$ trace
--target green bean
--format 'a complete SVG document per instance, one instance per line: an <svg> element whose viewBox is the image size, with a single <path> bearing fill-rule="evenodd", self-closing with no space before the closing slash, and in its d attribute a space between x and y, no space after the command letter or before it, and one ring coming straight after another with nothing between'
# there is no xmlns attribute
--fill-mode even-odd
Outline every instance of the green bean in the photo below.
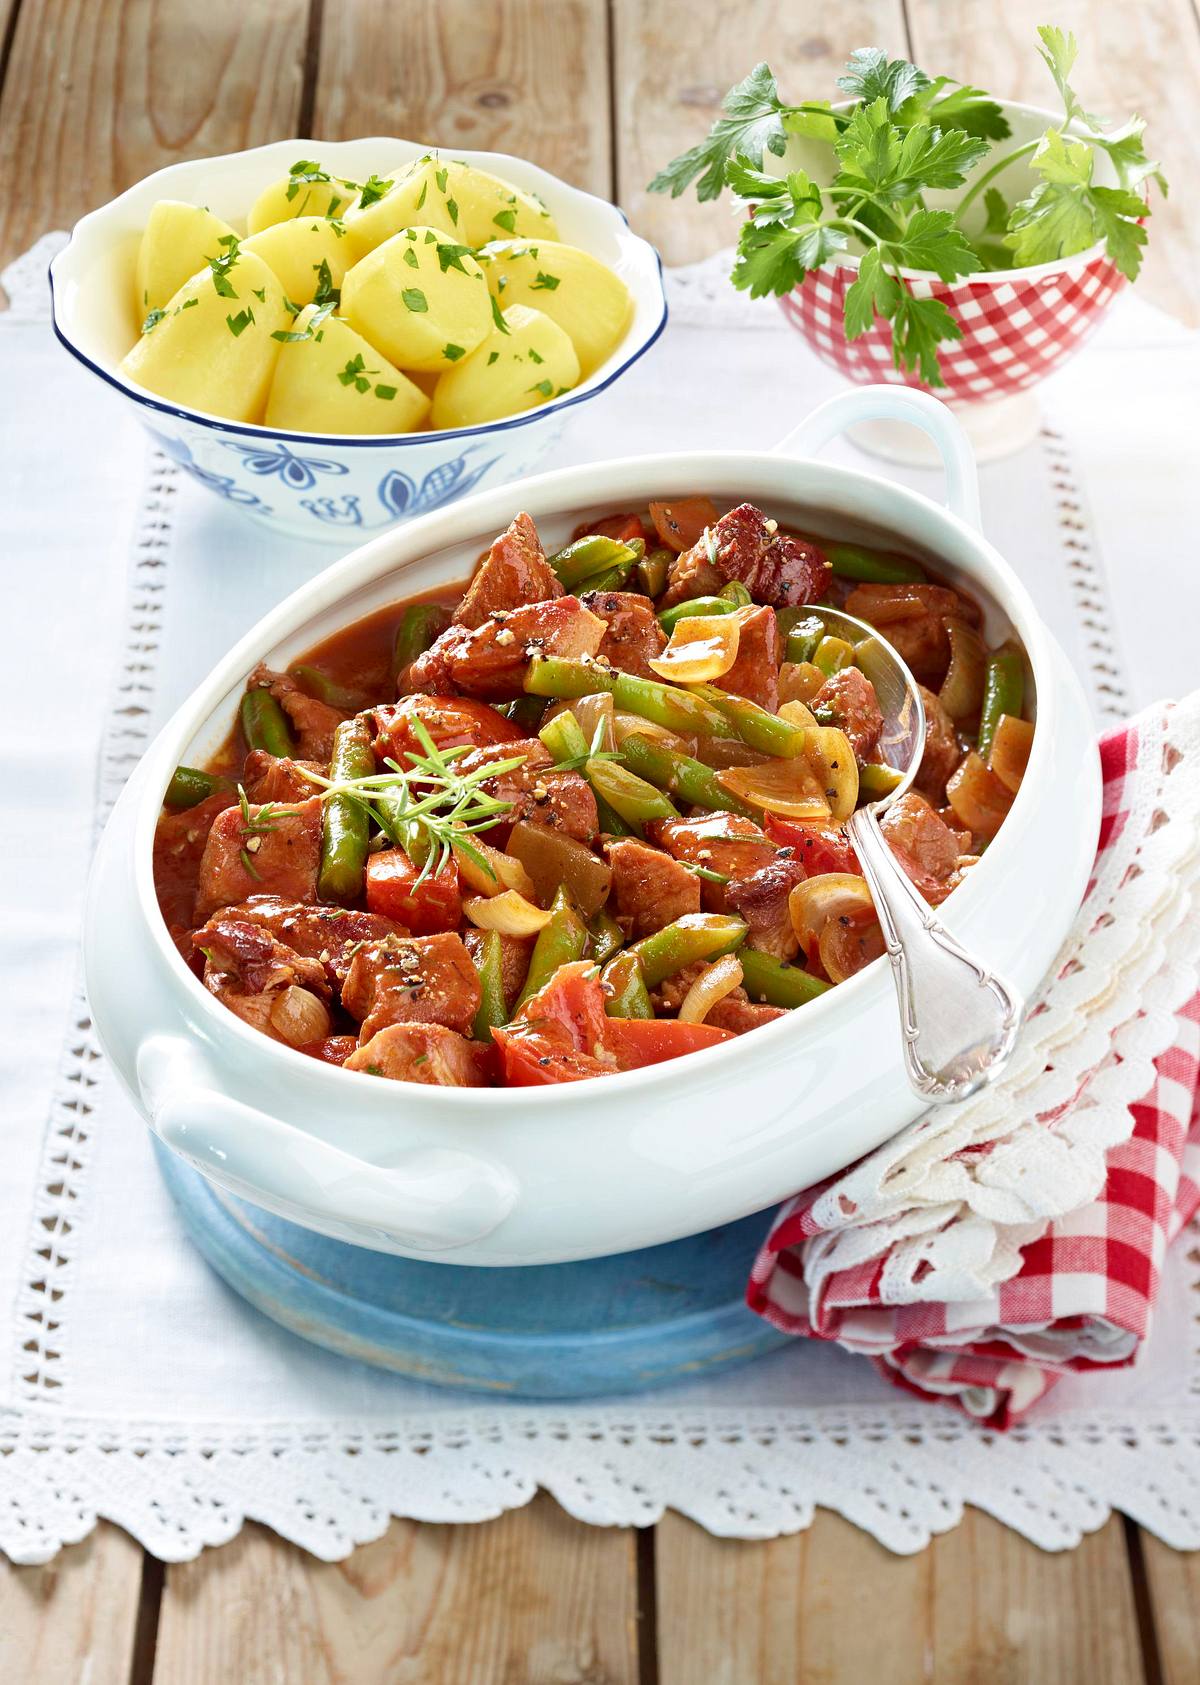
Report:
<svg viewBox="0 0 1200 1685"><path fill-rule="evenodd" d="M628 952L637 955L647 987L655 988L668 977L694 962L714 959L737 949L745 939L747 927L742 919L720 914L697 913L687 914L637 943Z"/></svg>
<svg viewBox="0 0 1200 1685"><path fill-rule="evenodd" d="M821 639L811 659L818 668L829 678L854 663L854 647L846 640L837 636L827 635Z"/></svg>
<svg viewBox="0 0 1200 1685"><path fill-rule="evenodd" d="M182 765L177 767L169 782L163 798L163 805L173 811L183 811L191 808L215 793L220 786L220 782L214 775L199 769Z"/></svg>
<svg viewBox="0 0 1200 1685"><path fill-rule="evenodd" d="M738 955L743 971L743 987L752 998L780 1008L792 1009L803 1005L830 989L830 984L767 953L745 946Z"/></svg>
<svg viewBox="0 0 1200 1685"><path fill-rule="evenodd" d="M669 637L679 621L686 618L703 617L733 613L739 605L721 596L701 596L676 604L658 614L659 625Z"/></svg>
<svg viewBox="0 0 1200 1685"><path fill-rule="evenodd" d="M713 704L720 712L725 722L744 743L761 752L781 758L792 758L802 751L805 740L802 728L774 715L748 699L725 692L713 686L702 685L694 687L694 695Z"/></svg>
<svg viewBox="0 0 1200 1685"><path fill-rule="evenodd" d="M719 736L725 734L725 720L721 712L695 693L619 671L613 671L611 686L615 707L620 711L634 713L681 735Z"/></svg>
<svg viewBox="0 0 1200 1685"><path fill-rule="evenodd" d="M322 900L348 905L361 895L370 831L369 817L364 804L348 793L328 795L323 801L321 854L318 878L318 892ZM375 758L371 748L370 730L365 720L353 719L340 724L335 730L330 763L330 779L335 781L372 776L375 771Z"/></svg>
<svg viewBox="0 0 1200 1685"><path fill-rule="evenodd" d="M658 598L665 590L668 582L670 565L674 558L674 553L664 548L656 548L648 553L637 565L638 582L642 591L651 598Z"/></svg>
<svg viewBox="0 0 1200 1685"><path fill-rule="evenodd" d="M859 784L860 796L875 799L890 793L902 782L903 774L892 766L882 763L866 763L859 767Z"/></svg>
<svg viewBox="0 0 1200 1685"><path fill-rule="evenodd" d="M847 544L835 544L822 546L831 564L834 575L865 583L888 584L924 582L927 577L925 569L913 560L867 547Z"/></svg>
<svg viewBox="0 0 1200 1685"><path fill-rule="evenodd" d="M565 889L560 887L552 905L550 920L538 933L532 952L525 984L515 1003L514 1013L547 984L560 966L583 958L589 934Z"/></svg>
<svg viewBox="0 0 1200 1685"><path fill-rule="evenodd" d="M1024 669L1020 652L1011 644L1006 643L988 657L978 739L978 752L984 760L988 759L996 728L1003 713L1020 718L1024 700Z"/></svg>
<svg viewBox="0 0 1200 1685"><path fill-rule="evenodd" d="M590 931L593 948L593 958L602 965L615 955L624 945L624 935L616 921L605 909L601 908L590 920Z"/></svg>
<svg viewBox="0 0 1200 1685"><path fill-rule="evenodd" d="M609 689L618 710L635 713L679 734L717 736L727 733L724 715L697 694L616 670L594 661L535 655L530 662L523 682L526 694L559 699L574 699Z"/></svg>
<svg viewBox="0 0 1200 1685"><path fill-rule="evenodd" d="M689 804L712 811L731 811L751 815L753 811L719 783L715 770L698 760L650 738L635 734L627 736L622 746L622 755L625 763L635 774Z"/></svg>
<svg viewBox="0 0 1200 1685"><path fill-rule="evenodd" d="M473 1033L476 1040L491 1044L491 1030L508 1022L508 1013L503 984L503 946L501 934L497 931L488 931L483 934L479 959L475 960L481 991L481 1001L474 1020Z"/></svg>
<svg viewBox="0 0 1200 1685"><path fill-rule="evenodd" d="M639 960L632 950L624 950L609 961L600 976L607 995L605 1006L606 1015L626 1019L652 1019L654 1015L649 993Z"/></svg>
<svg viewBox="0 0 1200 1685"><path fill-rule="evenodd" d="M638 828L647 820L679 818L679 811L664 793L616 761L597 757L588 759L583 768L584 775L595 792L628 824Z"/></svg>
<svg viewBox="0 0 1200 1685"><path fill-rule="evenodd" d="M599 793L593 790L597 805L599 830L601 834L616 837L627 837L641 834L615 811Z"/></svg>
<svg viewBox="0 0 1200 1685"><path fill-rule="evenodd" d="M589 744L574 714L568 710L549 719L538 734L541 741L556 763L579 760L589 754Z"/></svg>
<svg viewBox="0 0 1200 1685"><path fill-rule="evenodd" d="M613 567L602 574L591 576L582 583L587 593L617 591L623 590L628 582L634 564L629 563Z"/></svg>
<svg viewBox="0 0 1200 1685"><path fill-rule="evenodd" d="M394 636L391 658L391 677L396 680L414 660L434 643L447 623L447 612L443 605L428 602L411 604L404 610Z"/></svg>
<svg viewBox="0 0 1200 1685"><path fill-rule="evenodd" d="M749 590L744 583L738 580L731 580L721 588L720 597L728 601L736 608L748 607L753 606L754 600Z"/></svg>
<svg viewBox="0 0 1200 1685"><path fill-rule="evenodd" d="M294 747L287 716L279 703L265 687L246 691L241 703L240 716L242 731L249 748L264 750L278 757L287 757L293 755Z"/></svg>
<svg viewBox="0 0 1200 1685"><path fill-rule="evenodd" d="M545 699L535 696L524 696L502 706L499 711L512 721L528 730L530 735L536 734L541 725L546 709Z"/></svg>
<svg viewBox="0 0 1200 1685"><path fill-rule="evenodd" d="M309 695L333 707L349 713L357 712L362 706L364 699L362 693L352 691L341 685L317 667L307 664L298 664L289 668L289 674L298 681Z"/></svg>
<svg viewBox="0 0 1200 1685"><path fill-rule="evenodd" d="M643 557L645 549L644 541L638 538L627 543L598 533L579 538L548 558L551 567L566 590L573 591L582 585L586 589L592 588L588 582L592 576L605 573L616 565L631 567Z"/></svg>
<svg viewBox="0 0 1200 1685"><path fill-rule="evenodd" d="M818 616L802 615L787 629L785 651L785 659L791 663L812 662L818 647L827 634L825 624Z"/></svg>

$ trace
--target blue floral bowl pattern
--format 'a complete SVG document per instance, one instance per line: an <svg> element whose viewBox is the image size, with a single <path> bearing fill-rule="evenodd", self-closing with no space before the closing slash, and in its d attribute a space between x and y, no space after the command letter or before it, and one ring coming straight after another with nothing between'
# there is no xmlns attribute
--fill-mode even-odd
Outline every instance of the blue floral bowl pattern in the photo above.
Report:
<svg viewBox="0 0 1200 1685"><path fill-rule="evenodd" d="M554 213L563 239L592 251L620 274L633 296L634 314L624 342L585 382L553 403L487 425L438 433L374 436L307 435L235 423L165 402L122 378L116 367L135 337L132 278L138 238L155 200L173 197L211 205L236 227L259 192L301 156L318 157L333 171L358 179L396 169L429 149L415 143L379 138L337 143L295 139L233 155L169 166L81 220L50 269L54 331L66 350L130 404L160 447L198 483L243 512L290 536L341 544L444 506L469 492L526 475L559 439L574 409L605 391L650 348L665 327L667 311L658 254L631 231L621 211L517 158L456 150L453 154L540 194Z"/></svg>

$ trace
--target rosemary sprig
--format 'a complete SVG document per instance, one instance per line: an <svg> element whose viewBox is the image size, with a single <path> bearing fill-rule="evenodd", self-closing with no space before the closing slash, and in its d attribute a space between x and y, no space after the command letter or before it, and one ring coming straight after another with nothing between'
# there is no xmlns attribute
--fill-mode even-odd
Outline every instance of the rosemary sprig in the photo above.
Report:
<svg viewBox="0 0 1200 1685"><path fill-rule="evenodd" d="M261 875L254 864L253 855L260 846L259 837L277 830L276 818L293 810L274 804L263 804L256 815L252 817L248 798L243 786L239 783L237 789L242 823L241 832L247 841L240 851L240 859L244 869L255 881L261 881Z"/></svg>
<svg viewBox="0 0 1200 1685"><path fill-rule="evenodd" d="M483 855L469 841L471 834L492 828L514 805L499 799L483 787L486 782L525 765L526 755L509 756L464 773L455 764L471 750L469 745L440 750L421 721L414 718L410 726L421 745L421 753L407 751L408 768L389 757L384 760L387 770L359 778L333 780L304 768L304 776L322 787L322 800L344 795L361 804L389 841L405 850L420 870L415 884L442 870L456 848L482 867L487 867Z"/></svg>

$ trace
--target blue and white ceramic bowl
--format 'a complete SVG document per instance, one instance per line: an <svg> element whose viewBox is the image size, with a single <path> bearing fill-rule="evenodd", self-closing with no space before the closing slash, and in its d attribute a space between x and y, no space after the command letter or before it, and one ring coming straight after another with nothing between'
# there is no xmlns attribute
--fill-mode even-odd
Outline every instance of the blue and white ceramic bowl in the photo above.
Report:
<svg viewBox="0 0 1200 1685"><path fill-rule="evenodd" d="M259 193L301 157L318 157L331 171L355 179L393 172L430 148L394 138L373 137L338 143L299 139L163 168L80 221L50 268L54 330L68 351L123 398L164 451L209 490L270 526L294 536L348 545L399 520L440 509L466 493L526 475L558 439L577 408L607 391L653 344L666 324L667 310L658 253L630 230L621 211L524 160L497 153L454 150L454 155L539 194L553 213L563 241L578 245L607 263L629 287L634 307L630 330L611 356L574 390L538 409L480 426L439 432L356 436L309 434L232 422L162 400L123 378L117 365L136 338L133 276L139 239L153 203L164 197L205 204L238 229Z"/></svg>

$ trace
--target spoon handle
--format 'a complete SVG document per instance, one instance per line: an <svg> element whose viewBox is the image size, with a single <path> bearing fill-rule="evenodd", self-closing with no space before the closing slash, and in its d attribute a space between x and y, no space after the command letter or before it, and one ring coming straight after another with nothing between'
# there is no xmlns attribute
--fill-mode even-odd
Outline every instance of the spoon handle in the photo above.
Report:
<svg viewBox="0 0 1200 1685"><path fill-rule="evenodd" d="M1023 1001L1011 987L991 973L948 932L910 882L887 844L873 807L863 807L850 818L849 831L883 931L900 1006L907 1073L914 1089L935 1105L961 1101L994 1079L1012 1052L1023 1011Z"/></svg>

